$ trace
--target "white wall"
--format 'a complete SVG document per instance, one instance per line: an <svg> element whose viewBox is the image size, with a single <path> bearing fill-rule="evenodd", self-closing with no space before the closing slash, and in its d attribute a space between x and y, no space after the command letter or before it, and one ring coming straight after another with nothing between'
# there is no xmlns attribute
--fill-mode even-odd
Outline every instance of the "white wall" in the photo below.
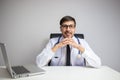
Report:
<svg viewBox="0 0 120 80"><path fill-rule="evenodd" d="M7 46L7 50L9 58L13 65L21 64L34 63L35 63L35 59L36 57L41 51L45 46L47 42L49 39L49 34L52 32L60 32L59 29L59 21L63 16L68 15L75 17L77 22L77 33L83 33L85 34L85 38L91 47L95 52L98 56L100 56L102 60L102 64L105 65L109 66L118 71L120 71L120 65L119 61L120 53L120 35L119 37L120 31L120 0L0 0L0 42L4 42ZM0 60L0 65L3 65L3 60ZM1 56L0 54L0 59L2 59Z"/></svg>

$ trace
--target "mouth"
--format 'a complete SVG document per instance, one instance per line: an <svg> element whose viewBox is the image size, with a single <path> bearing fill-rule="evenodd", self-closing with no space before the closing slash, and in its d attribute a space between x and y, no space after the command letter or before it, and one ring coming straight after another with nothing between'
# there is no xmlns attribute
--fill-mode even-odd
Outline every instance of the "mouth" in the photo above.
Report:
<svg viewBox="0 0 120 80"><path fill-rule="evenodd" d="M66 30L65 34L67 37L71 36L72 33L67 31Z"/></svg>

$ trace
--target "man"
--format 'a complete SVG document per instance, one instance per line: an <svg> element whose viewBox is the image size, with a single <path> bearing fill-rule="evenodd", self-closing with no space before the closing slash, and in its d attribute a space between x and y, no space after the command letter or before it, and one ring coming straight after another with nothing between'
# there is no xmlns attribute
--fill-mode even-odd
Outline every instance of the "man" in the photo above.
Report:
<svg viewBox="0 0 120 80"><path fill-rule="evenodd" d="M47 45L39 55L37 56L36 61L36 62L39 67L44 66L49 64L51 66L90 66L95 67L97 68L101 66L101 61L100 59L92 50L84 39L81 39L74 36L74 35L76 28L76 22L74 18L70 16L64 16L60 21L60 29L62 33L62 36L55 38L50 39Z"/></svg>

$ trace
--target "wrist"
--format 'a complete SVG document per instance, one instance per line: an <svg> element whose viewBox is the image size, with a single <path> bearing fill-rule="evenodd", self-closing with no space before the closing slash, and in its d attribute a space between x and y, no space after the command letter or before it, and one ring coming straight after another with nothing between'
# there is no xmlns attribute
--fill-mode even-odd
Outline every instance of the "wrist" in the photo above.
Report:
<svg viewBox="0 0 120 80"><path fill-rule="evenodd" d="M76 48L79 48L77 49L81 51L81 53L84 53L85 49L85 48L80 45Z"/></svg>
<svg viewBox="0 0 120 80"><path fill-rule="evenodd" d="M52 49L53 52L56 52L59 47L58 45L55 45Z"/></svg>

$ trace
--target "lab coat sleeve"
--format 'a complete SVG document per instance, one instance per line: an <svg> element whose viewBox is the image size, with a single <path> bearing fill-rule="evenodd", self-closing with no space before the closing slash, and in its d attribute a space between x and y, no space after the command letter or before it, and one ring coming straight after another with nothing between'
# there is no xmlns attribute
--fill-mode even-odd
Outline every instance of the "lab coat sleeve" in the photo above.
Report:
<svg viewBox="0 0 120 80"><path fill-rule="evenodd" d="M43 50L36 58L36 62L39 68L40 67L47 65L48 63L54 55L54 51L53 53L51 49L53 45L51 40L50 40L47 45Z"/></svg>
<svg viewBox="0 0 120 80"><path fill-rule="evenodd" d="M84 48L85 46L85 51L83 52L81 56L85 58L86 62L87 67L88 66L91 66L97 68L99 68L101 65L101 60L93 51L89 46L87 42L85 40L81 41L83 43L81 43Z"/></svg>

